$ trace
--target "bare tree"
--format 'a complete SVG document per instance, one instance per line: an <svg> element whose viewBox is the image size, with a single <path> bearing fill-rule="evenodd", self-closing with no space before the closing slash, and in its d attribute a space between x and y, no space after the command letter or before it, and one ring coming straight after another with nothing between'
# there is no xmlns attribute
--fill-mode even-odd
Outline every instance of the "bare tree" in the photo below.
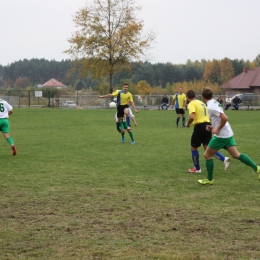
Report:
<svg viewBox="0 0 260 260"><path fill-rule="evenodd" d="M137 18L137 12L141 10L141 7L135 6L135 0L93 0L90 4L89 0L85 7L78 11L73 19L78 29L69 40L70 48L64 52L71 55L75 65L79 70L81 75L84 76L91 74L93 78L109 77L109 93L113 92L113 76L122 69L128 69L130 61L137 60L145 57L145 51L151 47L151 43L155 40L155 35L153 31L143 34L143 28L144 24L143 20Z"/></svg>

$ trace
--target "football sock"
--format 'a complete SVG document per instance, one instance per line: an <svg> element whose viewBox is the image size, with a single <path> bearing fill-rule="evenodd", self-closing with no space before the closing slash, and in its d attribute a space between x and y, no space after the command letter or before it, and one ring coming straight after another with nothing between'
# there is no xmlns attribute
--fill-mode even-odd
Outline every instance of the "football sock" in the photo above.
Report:
<svg viewBox="0 0 260 260"><path fill-rule="evenodd" d="M214 156L216 158L222 161L223 163L225 159L225 158L220 152L216 152Z"/></svg>
<svg viewBox="0 0 260 260"><path fill-rule="evenodd" d="M116 127L118 132L120 132L120 123L118 122L116 122Z"/></svg>
<svg viewBox="0 0 260 260"><path fill-rule="evenodd" d="M194 165L196 169L196 170L200 170L199 158L199 154L198 150L192 150L192 158Z"/></svg>
<svg viewBox="0 0 260 260"><path fill-rule="evenodd" d="M241 153L238 159L239 160L245 164L253 168L255 172L256 170L257 172L257 165L253 162L251 158L245 154L243 154Z"/></svg>
<svg viewBox="0 0 260 260"><path fill-rule="evenodd" d="M182 125L185 126L185 117L183 117L182 120Z"/></svg>
<svg viewBox="0 0 260 260"><path fill-rule="evenodd" d="M126 122L129 127L130 125L130 117L128 115L126 118Z"/></svg>
<svg viewBox="0 0 260 260"><path fill-rule="evenodd" d="M7 141L10 145L11 147L14 143L13 139L9 136L6 140L7 140Z"/></svg>
<svg viewBox="0 0 260 260"><path fill-rule="evenodd" d="M208 180L211 181L213 180L213 176L214 164L214 160L212 159L208 159L210 160L206 160L206 167L208 175Z"/></svg>
<svg viewBox="0 0 260 260"><path fill-rule="evenodd" d="M120 122L120 128L119 126L120 130L123 129L124 129L124 125L122 119Z"/></svg>
<svg viewBox="0 0 260 260"><path fill-rule="evenodd" d="M130 135L132 141L134 141L134 137L132 132L129 132L129 136Z"/></svg>
<svg viewBox="0 0 260 260"><path fill-rule="evenodd" d="M178 116L176 120L176 125L178 125L180 118Z"/></svg>

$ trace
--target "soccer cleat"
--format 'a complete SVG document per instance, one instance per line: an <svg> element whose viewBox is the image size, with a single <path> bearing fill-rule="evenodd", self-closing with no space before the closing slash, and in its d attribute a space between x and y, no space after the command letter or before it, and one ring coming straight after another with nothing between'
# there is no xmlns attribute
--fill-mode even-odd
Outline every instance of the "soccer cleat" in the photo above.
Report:
<svg viewBox="0 0 260 260"><path fill-rule="evenodd" d="M124 143L125 139L124 141L124 137L121 138L122 143Z"/></svg>
<svg viewBox="0 0 260 260"><path fill-rule="evenodd" d="M210 181L211 180L205 179L201 180L198 180L199 183L205 185L206 184L210 184L211 186L214 182L214 179Z"/></svg>
<svg viewBox="0 0 260 260"><path fill-rule="evenodd" d="M135 141L132 141L131 144L135 144Z"/></svg>
<svg viewBox="0 0 260 260"><path fill-rule="evenodd" d="M16 155L17 151L14 145L11 146L11 147L13 155L14 157Z"/></svg>
<svg viewBox="0 0 260 260"><path fill-rule="evenodd" d="M194 168L188 169L188 172L193 173L201 173L201 169L197 170L194 166Z"/></svg>
<svg viewBox="0 0 260 260"><path fill-rule="evenodd" d="M223 169L228 170L230 163L230 158L229 157L225 157L224 162L224 164L225 168Z"/></svg>
<svg viewBox="0 0 260 260"><path fill-rule="evenodd" d="M257 166L257 172L259 180L260 182L260 166Z"/></svg>
<svg viewBox="0 0 260 260"><path fill-rule="evenodd" d="M185 125L182 125L182 127L185 127Z"/></svg>
<svg viewBox="0 0 260 260"><path fill-rule="evenodd" d="M177 127L178 127L177 123L176 126Z"/></svg>

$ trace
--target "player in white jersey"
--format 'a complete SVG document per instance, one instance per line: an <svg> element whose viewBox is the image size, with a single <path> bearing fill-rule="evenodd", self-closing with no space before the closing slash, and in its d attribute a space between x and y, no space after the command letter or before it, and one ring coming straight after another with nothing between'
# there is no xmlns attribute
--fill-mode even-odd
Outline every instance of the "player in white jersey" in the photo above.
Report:
<svg viewBox="0 0 260 260"><path fill-rule="evenodd" d="M14 143L13 139L10 136L10 128L9 119L8 121L9 115L11 115L13 112L13 108L9 103L2 99L0 99L0 130L3 134L4 137L11 147L13 155L15 156L17 152Z"/></svg>
<svg viewBox="0 0 260 260"><path fill-rule="evenodd" d="M217 151L223 148L227 150L232 157L239 160L243 163L251 167L258 175L260 181L260 166L257 166L253 160L247 155L239 152L237 149L235 140L233 136L233 132L231 127L228 122L228 118L223 111L222 107L216 100L212 99L213 93L210 88L207 87L202 90L202 99L206 102L208 109L209 115L212 125L207 125L206 129L214 134L214 136L211 140L204 154L205 160L206 158L207 179L199 180L197 181L201 184L213 184L214 180L213 175L214 166L214 162L212 158Z"/></svg>

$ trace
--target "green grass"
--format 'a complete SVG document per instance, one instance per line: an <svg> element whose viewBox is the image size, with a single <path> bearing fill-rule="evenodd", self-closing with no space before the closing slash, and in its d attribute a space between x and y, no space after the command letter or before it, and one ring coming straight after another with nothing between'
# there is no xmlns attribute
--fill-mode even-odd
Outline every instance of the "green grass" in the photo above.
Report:
<svg viewBox="0 0 260 260"><path fill-rule="evenodd" d="M16 109L14 114L10 117L11 133L18 150L17 156L13 157L6 141L0 139L1 148L0 193L0 259L150 259L260 259L259 235L260 231L259 197L260 185L257 176L252 169L232 158L230 168L226 173L222 162L215 160L215 183L211 186L202 186L197 183L198 179L206 177L206 172L202 148L200 148L202 174L191 174L186 171L192 166L190 147L190 137L193 129L175 128L176 115L174 111L140 111L136 116L138 126L132 128L137 145L130 145L130 138L127 134L123 145L115 128L114 116L115 110L24 109ZM234 131L239 151L247 154L260 165L259 148L260 111L226 111Z"/></svg>

